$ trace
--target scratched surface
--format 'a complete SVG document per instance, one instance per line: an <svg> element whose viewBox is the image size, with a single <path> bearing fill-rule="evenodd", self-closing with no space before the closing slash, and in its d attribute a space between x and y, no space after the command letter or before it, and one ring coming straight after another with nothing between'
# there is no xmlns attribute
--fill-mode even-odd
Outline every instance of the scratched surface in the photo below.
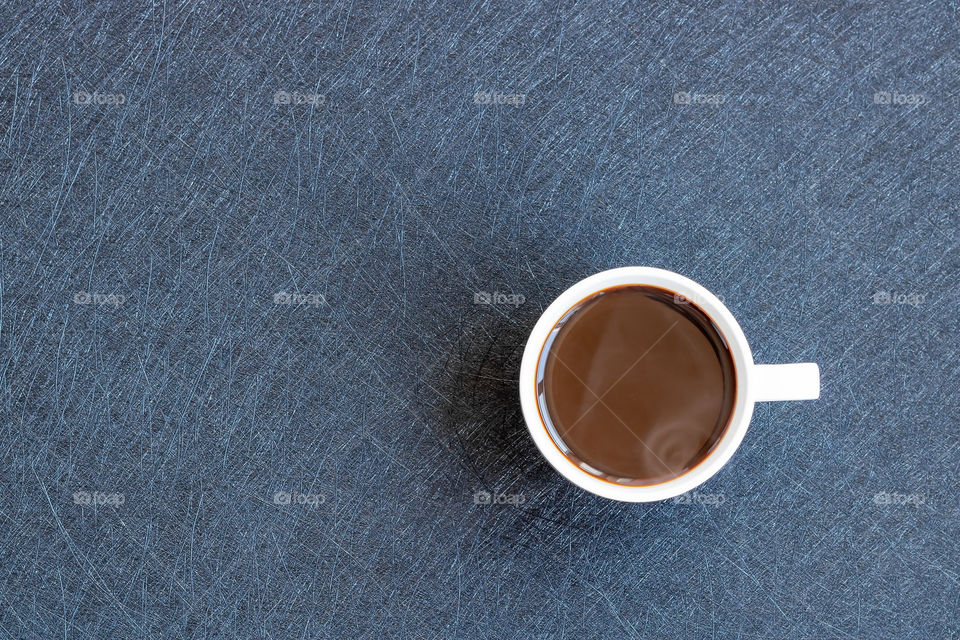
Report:
<svg viewBox="0 0 960 640"><path fill-rule="evenodd" d="M540 3L255 3L229 6L132 1L108 3L7 3L0 10L0 255L0 461L0 633L10 638L957 638L960 606L958 203L958 19L956 3L787 7ZM732 463L685 501L630 506L593 497L566 483L539 457L522 424L515 387L523 341L542 309L569 284L601 269L632 264L661 266L690 276L722 296L743 325L759 362L816 361L824 374L820 401L761 405Z"/></svg>

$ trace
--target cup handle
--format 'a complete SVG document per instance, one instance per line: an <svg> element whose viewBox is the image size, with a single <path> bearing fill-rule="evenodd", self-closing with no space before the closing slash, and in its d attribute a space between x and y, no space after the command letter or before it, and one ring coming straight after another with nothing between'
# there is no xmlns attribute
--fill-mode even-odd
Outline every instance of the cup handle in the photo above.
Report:
<svg viewBox="0 0 960 640"><path fill-rule="evenodd" d="M794 363L792 364L754 364L750 383L753 390L754 401L810 400L819 398L820 392L820 373L818 363Z"/></svg>

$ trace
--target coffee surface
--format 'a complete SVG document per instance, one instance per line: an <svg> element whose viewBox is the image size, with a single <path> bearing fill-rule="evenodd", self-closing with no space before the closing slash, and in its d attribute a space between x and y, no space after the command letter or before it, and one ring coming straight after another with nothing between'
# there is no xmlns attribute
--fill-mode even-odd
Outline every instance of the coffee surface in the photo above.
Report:
<svg viewBox="0 0 960 640"><path fill-rule="evenodd" d="M723 434L732 412L736 390L735 371L731 354L713 322L695 305L663 289L647 286L624 286L604 290L579 303L561 319L544 348L538 374L540 410L555 442L568 458L595 475L625 484L655 484L681 475L703 460Z"/></svg>

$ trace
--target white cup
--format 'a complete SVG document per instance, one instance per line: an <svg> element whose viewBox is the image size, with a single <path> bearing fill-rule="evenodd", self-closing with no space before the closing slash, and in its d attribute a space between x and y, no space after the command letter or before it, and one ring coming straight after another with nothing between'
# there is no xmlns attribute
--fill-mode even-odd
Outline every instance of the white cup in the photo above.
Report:
<svg viewBox="0 0 960 640"><path fill-rule="evenodd" d="M632 502L665 500L685 493L704 483L728 462L744 438L756 401L817 399L820 391L819 366L814 363L765 365L754 363L749 345L740 326L721 300L701 285L681 275L662 269L647 267L624 267L598 273L575 284L561 294L544 312L532 330L524 351L519 378L521 406L528 429L539 450L559 473L583 489L607 498ZM726 429L707 457L691 469L672 479L656 484L638 486L619 484L589 473L567 457L552 438L541 416L538 402L539 366L546 342L562 317L583 300L603 290L626 285L648 285L674 292L677 300L690 302L698 307L712 320L726 342L733 357L736 393L734 408Z"/></svg>

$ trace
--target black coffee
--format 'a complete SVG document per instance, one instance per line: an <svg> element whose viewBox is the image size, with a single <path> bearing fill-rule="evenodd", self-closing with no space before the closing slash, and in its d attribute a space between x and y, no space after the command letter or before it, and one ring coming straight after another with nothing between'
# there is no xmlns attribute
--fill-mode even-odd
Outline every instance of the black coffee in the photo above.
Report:
<svg viewBox="0 0 960 640"><path fill-rule="evenodd" d="M561 318L545 344L538 367L538 391L540 411L555 443L569 459L594 475L620 484L647 485L671 480L696 466L709 454L726 429L732 413L736 391L736 378L733 360L723 336L704 311L673 292L650 286L625 286L606 289L583 300Z"/></svg>

